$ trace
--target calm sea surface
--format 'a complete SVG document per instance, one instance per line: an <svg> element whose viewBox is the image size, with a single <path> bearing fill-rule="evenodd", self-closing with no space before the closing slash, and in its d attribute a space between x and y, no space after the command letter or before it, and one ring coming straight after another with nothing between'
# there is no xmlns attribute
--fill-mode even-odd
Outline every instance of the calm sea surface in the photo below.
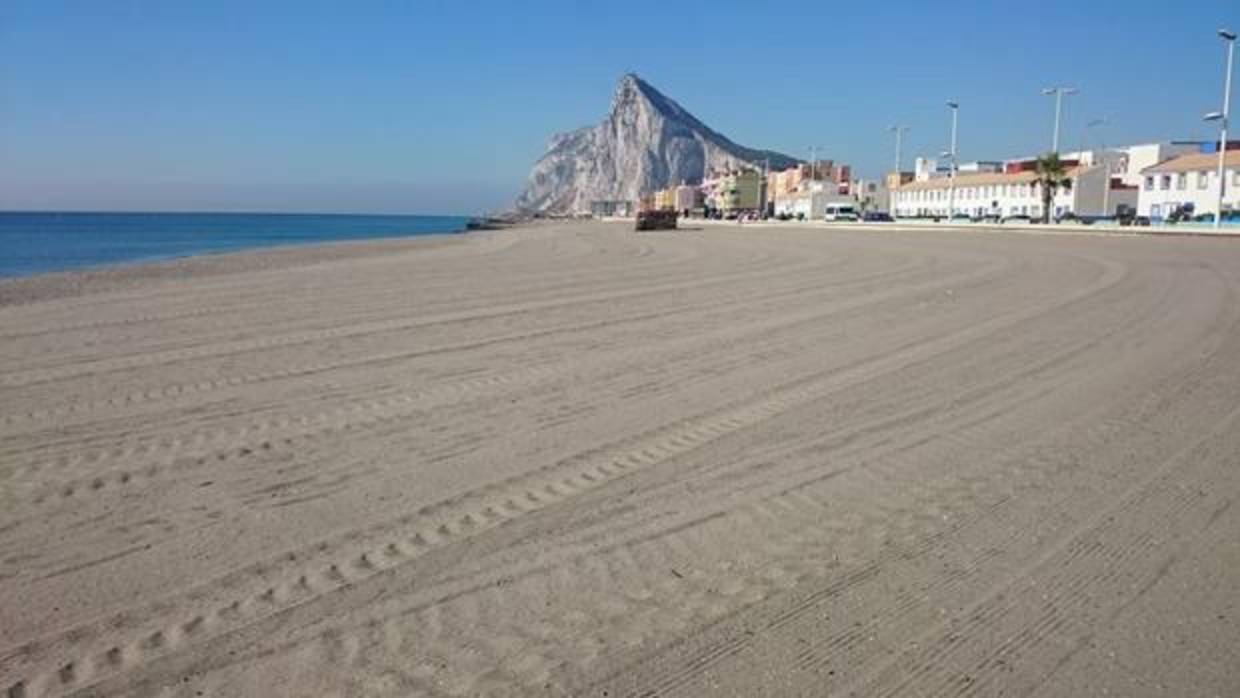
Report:
<svg viewBox="0 0 1240 698"><path fill-rule="evenodd" d="M274 246L411 236L463 231L468 217L399 215L217 214L209 213L102 213L0 212L0 278L142 261L159 260L211 252L222 252Z"/></svg>

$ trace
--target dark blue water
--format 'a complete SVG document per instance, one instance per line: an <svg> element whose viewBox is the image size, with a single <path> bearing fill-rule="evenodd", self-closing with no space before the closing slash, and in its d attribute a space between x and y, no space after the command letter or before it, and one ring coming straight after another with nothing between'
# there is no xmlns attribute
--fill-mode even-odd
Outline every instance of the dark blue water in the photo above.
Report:
<svg viewBox="0 0 1240 698"><path fill-rule="evenodd" d="M121 263L158 260L200 254L275 246L410 236L463 231L468 218L451 216L176 213L98 213L0 212L0 277L21 276L45 272L72 270Z"/></svg>

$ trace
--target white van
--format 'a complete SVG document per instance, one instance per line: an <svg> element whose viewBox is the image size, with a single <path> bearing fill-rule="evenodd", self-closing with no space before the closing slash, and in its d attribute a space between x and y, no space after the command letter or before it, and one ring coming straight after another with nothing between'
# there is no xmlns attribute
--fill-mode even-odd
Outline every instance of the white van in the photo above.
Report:
<svg viewBox="0 0 1240 698"><path fill-rule="evenodd" d="M854 222L858 221L858 214L854 205L847 203L828 203L825 208L824 221L843 221Z"/></svg>

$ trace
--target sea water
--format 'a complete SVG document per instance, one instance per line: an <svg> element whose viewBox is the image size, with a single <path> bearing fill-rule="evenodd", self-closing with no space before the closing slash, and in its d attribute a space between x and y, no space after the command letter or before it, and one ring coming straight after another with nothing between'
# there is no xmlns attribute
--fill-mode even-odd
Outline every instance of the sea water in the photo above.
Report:
<svg viewBox="0 0 1240 698"><path fill-rule="evenodd" d="M309 214L14 212L0 212L0 277L26 276L45 272L75 270L115 264L168 259L206 253L215 253L266 247L461 232L469 219L461 216Z"/></svg>

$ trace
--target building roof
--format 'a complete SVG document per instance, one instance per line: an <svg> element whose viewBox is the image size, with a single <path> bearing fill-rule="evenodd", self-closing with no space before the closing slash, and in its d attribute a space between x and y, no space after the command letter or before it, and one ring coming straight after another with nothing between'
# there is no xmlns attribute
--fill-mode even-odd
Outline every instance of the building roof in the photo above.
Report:
<svg viewBox="0 0 1240 698"><path fill-rule="evenodd" d="M1213 170L1217 168L1218 154L1214 153L1192 153L1175 157L1148 167L1142 170L1142 173L1165 173L1184 172L1202 170ZM1226 152L1225 159L1225 166L1230 167L1240 166L1240 150L1233 149Z"/></svg>
<svg viewBox="0 0 1240 698"><path fill-rule="evenodd" d="M955 185L957 189L974 186L1033 183L1037 178L1037 173L1033 171L1025 171L1018 173L993 173L959 174L955 177ZM898 187L896 191L904 192L910 191L948 189L951 185L952 177L943 176L925 180L908 182ZM1071 178L1076 177L1085 168L1077 167L1067 167L1064 174Z"/></svg>

